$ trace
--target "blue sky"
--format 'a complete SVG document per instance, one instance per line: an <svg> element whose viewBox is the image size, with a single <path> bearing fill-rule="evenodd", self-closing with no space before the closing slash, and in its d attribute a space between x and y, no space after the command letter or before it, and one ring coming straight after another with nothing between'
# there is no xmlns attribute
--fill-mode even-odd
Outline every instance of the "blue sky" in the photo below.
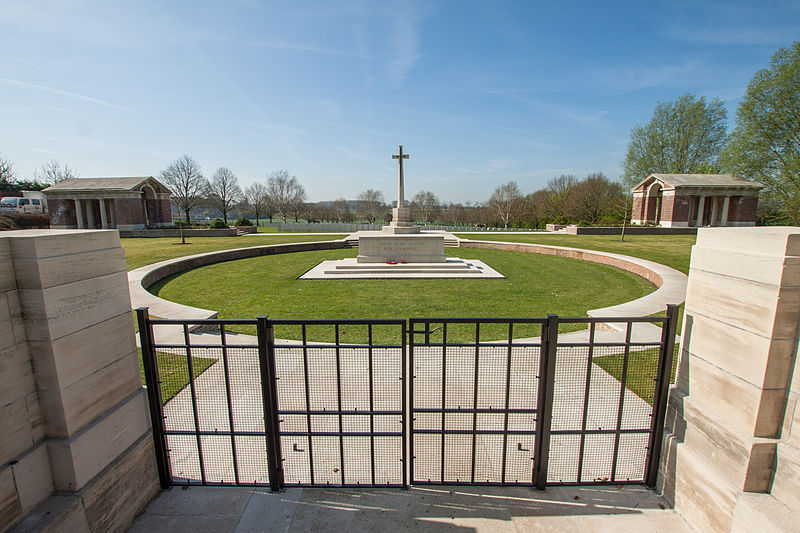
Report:
<svg viewBox="0 0 800 533"><path fill-rule="evenodd" d="M356 196L360 191L375 187L394 200L397 167L390 157L401 143L412 158L405 163L407 197L424 188L448 202L484 202L496 186L515 179L526 194L542 187L549 178L566 172L582 177L597 170L617 179L631 128L648 121L657 102L673 100L685 92L724 99L732 127L737 106L755 70L766 67L776 50L800 38L800 2L595 2L490 1L290 2L27 1L3 0L0 20L0 153L12 162L19 177L29 178L35 169L52 158L71 165L82 177L155 175L184 153L196 158L209 178L220 165L232 169L243 186L282 168L297 176L313 201Z"/></svg>

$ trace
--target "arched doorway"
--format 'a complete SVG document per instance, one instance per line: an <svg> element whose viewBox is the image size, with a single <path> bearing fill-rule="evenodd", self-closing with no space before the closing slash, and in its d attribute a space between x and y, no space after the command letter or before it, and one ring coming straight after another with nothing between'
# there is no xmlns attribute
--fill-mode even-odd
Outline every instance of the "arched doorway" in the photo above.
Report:
<svg viewBox="0 0 800 533"><path fill-rule="evenodd" d="M156 196L155 191L152 186L148 184L144 184L141 189L142 195L142 209L144 214L146 227L151 227L151 220L155 220Z"/></svg>
<svg viewBox="0 0 800 533"><path fill-rule="evenodd" d="M660 223L663 191L663 188L659 182L655 181L648 187L645 199L645 212L644 221L658 224Z"/></svg>

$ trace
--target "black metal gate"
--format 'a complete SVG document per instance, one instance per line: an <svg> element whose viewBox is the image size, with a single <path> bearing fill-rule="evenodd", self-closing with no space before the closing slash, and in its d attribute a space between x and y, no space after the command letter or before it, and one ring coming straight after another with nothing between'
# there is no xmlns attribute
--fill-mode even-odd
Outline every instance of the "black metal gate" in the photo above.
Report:
<svg viewBox="0 0 800 533"><path fill-rule="evenodd" d="M162 485L268 485L275 491L287 486L404 487L410 484L526 485L541 488L551 484L655 483L674 348L677 306L670 306L666 317L472 319L419 318L403 320L196 320L149 319L146 308L137 310L144 367ZM635 342L634 330L641 322L662 325L661 339ZM616 322L626 333L623 342L606 340L600 325ZM215 330L206 344L192 343L191 327ZM232 327L251 329L258 339L229 332ZM583 335L562 332L589 326Z"/></svg>

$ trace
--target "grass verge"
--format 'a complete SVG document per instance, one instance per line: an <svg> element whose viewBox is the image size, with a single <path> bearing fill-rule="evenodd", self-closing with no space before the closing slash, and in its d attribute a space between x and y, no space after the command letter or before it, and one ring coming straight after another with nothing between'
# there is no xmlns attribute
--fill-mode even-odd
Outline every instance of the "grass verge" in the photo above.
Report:
<svg viewBox="0 0 800 533"><path fill-rule="evenodd" d="M626 387L649 404L653 404L655 385L658 368L658 350L651 349L642 351L630 352L626 380ZM623 366L624 354L618 354L593 358L593 363L597 365L621 382ZM675 345L670 378L670 383L674 383L678 359L679 346Z"/></svg>
<svg viewBox="0 0 800 533"><path fill-rule="evenodd" d="M165 352L157 351L156 355L161 385L161 389L162 405L169 401L189 384L189 380L186 355L180 354L174 354ZM192 356L192 365L195 379L216 362L217 359ZM142 358L141 348L137 348L139 355L139 361L142 383L146 384Z"/></svg>

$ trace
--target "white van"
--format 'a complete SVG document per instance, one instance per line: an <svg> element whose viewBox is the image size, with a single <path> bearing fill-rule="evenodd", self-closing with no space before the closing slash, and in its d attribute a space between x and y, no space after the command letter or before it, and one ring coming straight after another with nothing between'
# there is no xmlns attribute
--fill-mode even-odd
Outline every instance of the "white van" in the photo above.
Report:
<svg viewBox="0 0 800 533"><path fill-rule="evenodd" d="M22 197L3 197L0 201L0 214L9 214L14 213L18 214L41 213L45 212L44 198Z"/></svg>

